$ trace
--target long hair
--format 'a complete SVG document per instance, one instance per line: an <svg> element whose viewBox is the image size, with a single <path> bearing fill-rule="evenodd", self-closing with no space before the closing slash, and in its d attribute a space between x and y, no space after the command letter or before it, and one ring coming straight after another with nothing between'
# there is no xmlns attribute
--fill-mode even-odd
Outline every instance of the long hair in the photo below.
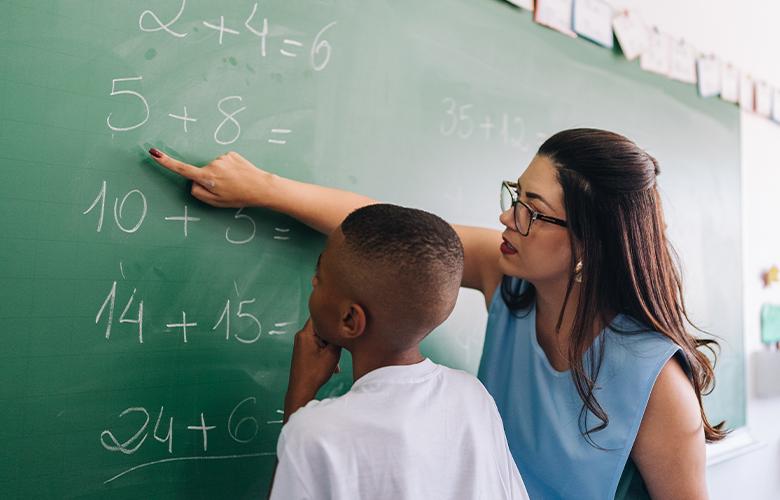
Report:
<svg viewBox="0 0 780 500"><path fill-rule="evenodd" d="M714 386L713 362L698 348L708 349L715 360L718 345L714 340L697 338L687 331L686 324L701 332L690 320L685 308L680 270L676 255L665 234L665 224L656 180L659 170L658 161L627 138L608 131L582 128L562 131L549 138L538 150L538 155L548 158L555 166L563 192L572 249L572 260L570 269L574 270L578 257L583 263L578 301L567 356L574 384L583 403L580 415L580 428L586 438L594 445L591 434L607 427L610 419L595 397L594 390L606 344L600 341L597 349L589 349L594 343L594 325L602 327L609 324L611 315L618 313L626 314L669 339L680 348L699 403L706 441L711 442L725 438L724 421L713 426L706 417L702 402L702 394L707 394ZM511 277L505 276L502 283L502 298L512 311L527 309L535 298L535 288L529 284L519 291ZM573 290L575 276L572 271L557 326L560 330L564 311ZM601 422L590 429L586 424L588 411Z"/></svg>

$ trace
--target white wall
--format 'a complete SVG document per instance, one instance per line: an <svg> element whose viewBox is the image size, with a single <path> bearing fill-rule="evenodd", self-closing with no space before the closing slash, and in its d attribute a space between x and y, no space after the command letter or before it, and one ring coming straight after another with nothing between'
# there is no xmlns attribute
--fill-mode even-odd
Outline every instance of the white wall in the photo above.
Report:
<svg viewBox="0 0 780 500"><path fill-rule="evenodd" d="M754 395L753 353L762 349L759 338L759 309L763 302L780 303L780 283L764 290L760 278L761 272L774 264L780 266L780 125L744 112L742 118L742 189L743 209L744 329L748 376L748 428L753 437L763 444L760 448L709 467L708 480L711 498L716 499L780 500L780 398L758 400ZM687 40L700 50L717 54L760 79L780 88L780 60L777 56L780 45L780 1L769 0L607 0L614 8L628 8L640 13L646 22L656 25L661 31Z"/></svg>

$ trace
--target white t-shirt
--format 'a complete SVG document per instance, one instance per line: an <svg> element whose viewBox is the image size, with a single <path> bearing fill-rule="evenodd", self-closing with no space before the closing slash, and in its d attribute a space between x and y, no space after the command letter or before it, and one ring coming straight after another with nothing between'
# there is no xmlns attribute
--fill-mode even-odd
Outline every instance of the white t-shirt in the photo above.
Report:
<svg viewBox="0 0 780 500"><path fill-rule="evenodd" d="M271 496L271 500L332 500L474 499L495 500L528 498L524 485L510 453L499 414L492 398L478 380L468 373L438 365L427 359L414 365L381 367L359 378L348 393L340 397L311 402L293 414L282 430L277 447L278 464Z"/></svg>

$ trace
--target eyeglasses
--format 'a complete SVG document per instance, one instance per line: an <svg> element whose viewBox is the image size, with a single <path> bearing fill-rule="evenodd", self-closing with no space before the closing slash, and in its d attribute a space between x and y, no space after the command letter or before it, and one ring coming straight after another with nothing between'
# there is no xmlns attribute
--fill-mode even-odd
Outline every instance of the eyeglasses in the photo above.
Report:
<svg viewBox="0 0 780 500"><path fill-rule="evenodd" d="M517 231L523 236L528 236L532 223L537 219L564 227L567 227L567 222L561 219L543 214L537 211L518 198L518 183L510 181L503 181L501 187L501 195L500 200L502 213L513 207L513 217Z"/></svg>

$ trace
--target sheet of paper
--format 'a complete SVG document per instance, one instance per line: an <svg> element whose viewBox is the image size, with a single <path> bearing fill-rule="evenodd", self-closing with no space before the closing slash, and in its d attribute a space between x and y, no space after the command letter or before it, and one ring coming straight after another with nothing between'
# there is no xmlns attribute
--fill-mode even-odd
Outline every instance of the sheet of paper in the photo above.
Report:
<svg viewBox="0 0 780 500"><path fill-rule="evenodd" d="M769 304L763 304L761 308L761 338L762 342L770 344L780 342L780 306Z"/></svg>
<svg viewBox="0 0 780 500"><path fill-rule="evenodd" d="M721 86L721 63L714 55L698 57L697 64L697 75L698 91L701 97L712 97L720 94Z"/></svg>
<svg viewBox="0 0 780 500"><path fill-rule="evenodd" d="M756 83L755 89L755 109L757 114L766 117L770 117L772 112L772 88L764 81Z"/></svg>
<svg viewBox="0 0 780 500"><path fill-rule="evenodd" d="M536 0L534 15L535 22L551 28L572 37L577 37L572 28L573 0Z"/></svg>
<svg viewBox="0 0 780 500"><path fill-rule="evenodd" d="M780 123L780 89L775 89L773 92L773 96L772 111L771 115L772 119L779 123Z"/></svg>
<svg viewBox="0 0 780 500"><path fill-rule="evenodd" d="M533 4L534 0L506 0L507 2L523 8L527 10L529 10L533 11Z"/></svg>
<svg viewBox="0 0 780 500"><path fill-rule="evenodd" d="M672 41L670 37L655 29L650 31L649 42L647 48L641 55L640 64L641 68L647 71L663 75L668 76L670 71L671 53L671 49Z"/></svg>
<svg viewBox="0 0 780 500"><path fill-rule="evenodd" d="M673 79L692 84L696 83L696 53L694 47L683 40L671 43L670 70L669 76Z"/></svg>
<svg viewBox="0 0 780 500"><path fill-rule="evenodd" d="M611 7L602 0L574 0L573 21L574 31L580 35L601 45L609 48L613 48L613 33L612 29L613 11Z"/></svg>
<svg viewBox="0 0 780 500"><path fill-rule="evenodd" d="M740 77L739 72L735 67L730 64L723 64L721 67L721 91L720 95L723 100L734 103L737 103L739 99L739 81Z"/></svg>
<svg viewBox="0 0 780 500"><path fill-rule="evenodd" d="M621 49L625 57L630 61L634 60L642 54L647 48L649 41L649 33L647 28L638 16L625 11L613 19L613 28Z"/></svg>
<svg viewBox="0 0 780 500"><path fill-rule="evenodd" d="M755 96L755 86L751 77L745 73L740 76L739 85L739 105L742 110L751 111L755 111L755 104L754 100Z"/></svg>

